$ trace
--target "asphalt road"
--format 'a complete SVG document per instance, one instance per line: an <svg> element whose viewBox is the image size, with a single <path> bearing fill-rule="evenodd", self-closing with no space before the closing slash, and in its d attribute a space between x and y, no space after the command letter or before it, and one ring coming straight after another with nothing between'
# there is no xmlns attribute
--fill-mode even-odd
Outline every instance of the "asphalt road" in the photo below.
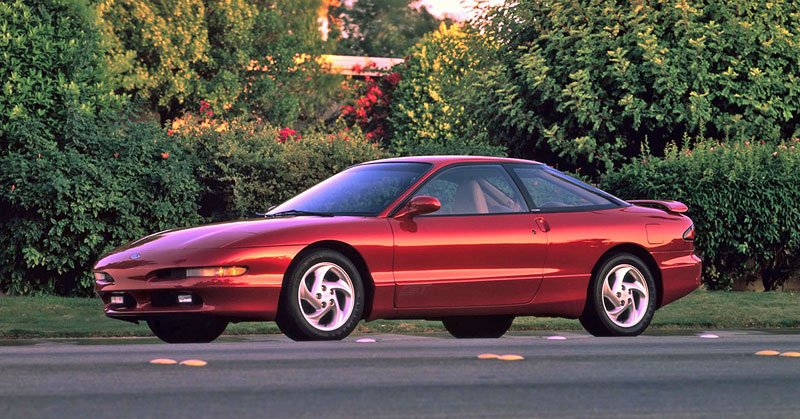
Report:
<svg viewBox="0 0 800 419"><path fill-rule="evenodd" d="M594 338L581 334L563 334L565 340L547 340L548 334L513 334L496 340L458 340L443 336L375 335L376 343L357 343L358 335L341 342L294 343L280 336L229 338L207 345L167 345L148 340L18 342L9 346L0 346L0 418L134 418L163 417L173 418L374 417L800 417L800 358L754 355L758 350L800 351L800 335L730 331L717 333L718 339L701 338L697 335L626 338ZM209 362L205 367L148 364L153 358L200 359ZM522 355L525 360L509 361L476 359L482 353Z"/></svg>

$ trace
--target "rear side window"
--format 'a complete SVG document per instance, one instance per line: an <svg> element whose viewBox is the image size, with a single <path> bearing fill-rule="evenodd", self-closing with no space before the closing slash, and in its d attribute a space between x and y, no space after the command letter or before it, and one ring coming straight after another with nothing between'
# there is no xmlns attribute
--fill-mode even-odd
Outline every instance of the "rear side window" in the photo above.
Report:
<svg viewBox="0 0 800 419"><path fill-rule="evenodd" d="M512 169L521 181L532 202L535 209L550 211L611 208L618 206L610 197L604 196L602 192L564 174L555 170L542 165L517 166Z"/></svg>

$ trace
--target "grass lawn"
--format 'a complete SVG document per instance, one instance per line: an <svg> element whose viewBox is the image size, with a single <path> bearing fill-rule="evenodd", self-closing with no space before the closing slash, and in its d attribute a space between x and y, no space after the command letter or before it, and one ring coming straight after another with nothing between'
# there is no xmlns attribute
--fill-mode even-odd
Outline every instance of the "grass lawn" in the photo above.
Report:
<svg viewBox="0 0 800 419"><path fill-rule="evenodd" d="M775 328L800 327L800 294L787 292L769 293L739 292L710 292L700 290L656 312L651 329ZM44 297L0 297L0 338L96 337L152 336L145 324L138 325L106 318L102 313L101 300L94 298L69 298L48 296ZM415 333L444 331L440 322L396 320L361 323L357 332L364 333ZM512 330L582 330L577 320L523 317L515 320ZM225 334L257 334L280 333L274 323L270 322L242 323L229 326Z"/></svg>

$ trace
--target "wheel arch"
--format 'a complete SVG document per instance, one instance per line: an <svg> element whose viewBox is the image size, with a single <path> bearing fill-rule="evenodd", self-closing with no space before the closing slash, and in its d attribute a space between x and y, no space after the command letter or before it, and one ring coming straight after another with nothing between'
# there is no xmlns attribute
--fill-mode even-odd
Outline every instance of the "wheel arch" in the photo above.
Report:
<svg viewBox="0 0 800 419"><path fill-rule="evenodd" d="M614 246L607 250L598 260L594 266L591 273L593 281L598 271L605 261L618 254L627 253L634 255L643 261L654 276L654 280L656 284L657 292L657 302L656 307L660 308L662 304L663 294L663 286L661 270L652 255L645 248L640 245L632 243L623 243ZM587 291L587 304L589 302L591 286Z"/></svg>
<svg viewBox="0 0 800 419"><path fill-rule="evenodd" d="M349 259L355 266L362 278L365 293L364 308L362 315L362 319L367 318L372 309L374 296L375 286L374 281L363 257L353 246L344 242L333 240L325 240L312 243L305 247L295 256L284 274L283 283L285 285L289 280L290 275L299 261L306 255L314 251L321 250L331 250L340 253ZM282 286L281 293L282 295L286 287ZM279 314L282 307L278 307Z"/></svg>

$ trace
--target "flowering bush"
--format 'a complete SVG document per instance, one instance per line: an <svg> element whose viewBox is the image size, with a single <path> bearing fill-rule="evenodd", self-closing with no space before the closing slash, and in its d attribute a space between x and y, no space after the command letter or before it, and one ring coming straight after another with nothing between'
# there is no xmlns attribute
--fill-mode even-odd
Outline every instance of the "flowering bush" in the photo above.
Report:
<svg viewBox="0 0 800 419"><path fill-rule="evenodd" d="M346 105L341 108L341 116L349 126L358 126L365 134L366 138L376 141L384 141L388 136L387 121L392 98L392 93L400 81L400 73L388 73L383 77L376 78L368 76L362 81L353 79L346 80L342 85L343 90L353 92L353 96ZM353 67L353 72L360 72L374 67L374 64L363 69L359 64Z"/></svg>
<svg viewBox="0 0 800 419"><path fill-rule="evenodd" d="M626 199L674 199L686 203L697 230L696 246L704 261L704 282L711 289L725 289L730 287L734 279L760 275L766 290L776 289L794 270L800 268L800 196L800 140L796 139L777 145L761 141L725 143L701 140L693 148L669 146L664 157L644 156L607 174L602 182L605 189Z"/></svg>

